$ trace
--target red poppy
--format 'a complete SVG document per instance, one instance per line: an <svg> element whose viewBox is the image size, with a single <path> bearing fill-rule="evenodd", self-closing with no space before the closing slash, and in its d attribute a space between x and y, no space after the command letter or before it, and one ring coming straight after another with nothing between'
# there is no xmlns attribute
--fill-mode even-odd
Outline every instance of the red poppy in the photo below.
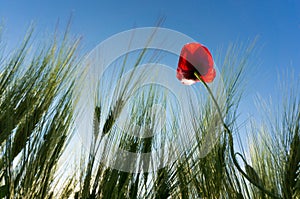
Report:
<svg viewBox="0 0 300 199"><path fill-rule="evenodd" d="M177 73L176 77L184 84L189 85L193 84L200 81L195 75L196 74L193 73L198 72L199 76L204 82L208 83L213 81L216 75L216 72L213 66L214 66L214 62L211 54L207 48L201 44L199 43L189 43L185 45L184 45L181 51L181 52L178 64Z"/></svg>

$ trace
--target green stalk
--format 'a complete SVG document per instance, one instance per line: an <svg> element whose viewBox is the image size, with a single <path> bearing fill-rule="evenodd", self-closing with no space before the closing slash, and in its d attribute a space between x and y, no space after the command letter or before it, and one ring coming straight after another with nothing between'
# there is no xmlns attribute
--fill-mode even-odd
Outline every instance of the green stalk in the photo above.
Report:
<svg viewBox="0 0 300 199"><path fill-rule="evenodd" d="M206 82L203 81L199 75L198 72L194 72L194 75L202 82L212 99L217 109L219 115L221 119L222 124L224 127L226 132L228 133L229 139L230 154L234 164L238 170L248 181L254 185L264 193L268 195L273 198L280 199L282 198L280 197L275 195L271 192L267 190L261 185L246 174L241 168L236 158L235 159L235 155L233 143L233 138L231 130L228 127L225 123L222 115L221 110L211 90L206 83Z"/></svg>

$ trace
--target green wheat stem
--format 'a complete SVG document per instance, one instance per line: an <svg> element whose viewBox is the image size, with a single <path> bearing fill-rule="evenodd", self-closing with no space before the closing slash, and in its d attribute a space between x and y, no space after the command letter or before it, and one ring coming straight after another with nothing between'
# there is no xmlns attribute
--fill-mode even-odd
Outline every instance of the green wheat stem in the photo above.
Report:
<svg viewBox="0 0 300 199"><path fill-rule="evenodd" d="M265 193L273 198L281 199L281 197L276 196L271 192L267 190L259 184L254 180L247 175L241 168L236 158L235 159L235 155L233 143L233 138L231 130L228 127L225 123L223 119L222 113L217 101L216 100L212 91L205 81L204 82L200 76L199 76L198 72L194 72L194 75L202 82L212 99L217 109L217 111L221 119L222 124L224 127L227 133L228 133L229 139L230 154L234 164L238 170L247 180L258 188Z"/></svg>

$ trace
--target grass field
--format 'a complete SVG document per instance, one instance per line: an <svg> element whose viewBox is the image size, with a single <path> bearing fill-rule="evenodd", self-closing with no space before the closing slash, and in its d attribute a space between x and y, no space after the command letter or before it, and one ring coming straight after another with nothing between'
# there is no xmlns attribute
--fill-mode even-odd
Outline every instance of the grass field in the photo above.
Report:
<svg viewBox="0 0 300 199"><path fill-rule="evenodd" d="M126 92L139 83L139 79L129 79L123 84L109 89L100 82L93 110L92 123L93 134L87 139L89 143L88 148L72 141L76 129L74 129L75 108L77 100L76 91L78 83L78 70L82 68L82 60L77 49L81 39L70 39L67 32L61 39L58 35L46 44L33 44L31 37L33 31L29 31L21 45L11 53L7 54L1 45L0 70L0 198L163 198L286 198L300 198L300 103L299 76L293 78L289 73L281 83L280 95L282 104L273 105L262 99L257 100L261 115L246 122L248 126L244 128L238 123L239 105L246 87L244 80L248 78L250 57L256 45L242 46L234 43L228 47L226 56L217 58L216 62L220 68L226 92L225 98L215 95L216 101L221 107L222 122L214 122L220 118L216 111L216 105L210 100L211 96L207 94L204 101L199 99L199 107L193 107L201 110L202 115L193 115L194 120L185 127L196 136L192 139L196 142L187 150L177 151L173 162L153 171L136 173L123 171L106 166L103 161L99 161L99 150L103 158L109 158L109 152L114 146L136 153L144 153L153 151L178 135L176 115L181 113L168 111L168 122L162 124L162 134L143 138L139 138L127 132L149 133L153 131L158 109L148 109L159 101L163 106L167 106L166 94L157 87L149 87L136 97L123 129L118 129L115 124L128 99ZM126 69L126 64L139 64L145 59L159 60L159 55L145 49L129 60L126 55L119 63ZM216 134L214 146L206 156L201 155L203 147L207 147L202 139L213 127ZM144 163L145 160L138 159L129 163L137 167L151 166ZM112 81L116 82L125 71L119 70L113 72ZM173 155L165 151L160 154L161 159L167 159ZM68 148L77 148L78 153L67 156ZM116 155L113 164L122 164ZM113 94L113 101L106 98L109 94ZM185 142L184 137L179 137L180 142ZM208 91L203 87L201 93ZM128 134L121 134L124 130Z"/></svg>

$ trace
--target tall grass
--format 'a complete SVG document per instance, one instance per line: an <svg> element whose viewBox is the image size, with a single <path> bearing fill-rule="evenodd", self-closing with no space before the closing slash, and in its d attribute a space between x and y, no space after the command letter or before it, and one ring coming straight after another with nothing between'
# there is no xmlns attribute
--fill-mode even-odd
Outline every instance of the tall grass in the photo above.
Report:
<svg viewBox="0 0 300 199"><path fill-rule="evenodd" d="M299 185L300 159L300 129L300 114L299 79L294 80L293 73L286 75L282 73L281 77L285 77L278 89L279 93L278 95L279 99L276 99L282 104L275 106L260 97L257 101L259 101L258 106L263 110L264 110L261 122L252 122L250 138L250 153L251 161L259 176L261 176L261 183L262 183L276 194L284 197L282 198L299 198L299 193L300 189ZM258 197L258 193L253 192L253 197ZM262 178L267 175L269 177Z"/></svg>
<svg viewBox="0 0 300 199"><path fill-rule="evenodd" d="M73 74L76 68L76 58L74 54L78 44L78 40L69 44L66 34L62 41L53 40L49 45L43 47L39 50L34 51L31 45L31 37L34 31L30 30L27 34L21 46L9 56L2 55L1 68L0 91L1 95L0 104L0 145L1 149L0 160L1 197L10 198L47 198L53 195L52 189L54 176L58 161L70 137L69 132L71 128L73 99L72 101L72 89L74 82Z"/></svg>
<svg viewBox="0 0 300 199"><path fill-rule="evenodd" d="M78 85L78 58L75 53L80 40L70 41L66 33L62 40L56 39L36 51L32 51L31 42L32 31L29 32L20 47L9 56L3 55L1 60L0 83L0 145L1 149L0 160L0 198L217 198L273 198L265 190L280 198L300 198L300 129L300 111L299 90L296 83L284 96L282 109L265 109L264 120L253 121L247 131L249 139L248 145L249 153L235 151L234 157L238 159L240 167L255 184L249 182L236 166L230 150L230 138L220 119L220 115L216 114L216 107L200 83L196 88L202 93L197 102L199 106L195 107L193 103L189 104L192 121L185 128L195 134L194 141L187 150L170 150L166 145L171 142L183 143L190 140L180 135L176 107L170 103L169 93L157 85L145 86L135 95L131 91L137 88L148 71L144 71L134 78L139 64L163 61L164 53L146 49L125 55L118 60L102 81L98 81L98 87L91 97L96 98L92 115L92 130L86 146L71 139L75 131L74 125L76 98L74 84ZM242 136L238 122L239 103L245 89L244 82L255 46L252 42L248 47L235 44L230 45L225 56L216 58L216 64L220 66L225 88L216 88L215 98L220 107L220 111L226 125L237 139ZM116 147L133 153L144 154L160 149L157 160L150 156L135 158L127 154L111 154ZM160 110L152 108L159 103L166 112L166 123L160 123L160 134L156 133L158 120L161 116ZM82 153L72 158L67 149L75 145L81 148ZM121 128L117 125L122 113L129 103L130 107ZM206 136L211 136L215 144L206 143ZM128 168L133 169L145 172L128 172ZM74 160L75 167L70 167L70 159ZM203 149L212 148L206 155ZM126 74L133 78L122 79ZM259 105L266 107L261 99ZM107 162L111 162L111 167L107 166ZM169 164L163 164L170 159Z"/></svg>

